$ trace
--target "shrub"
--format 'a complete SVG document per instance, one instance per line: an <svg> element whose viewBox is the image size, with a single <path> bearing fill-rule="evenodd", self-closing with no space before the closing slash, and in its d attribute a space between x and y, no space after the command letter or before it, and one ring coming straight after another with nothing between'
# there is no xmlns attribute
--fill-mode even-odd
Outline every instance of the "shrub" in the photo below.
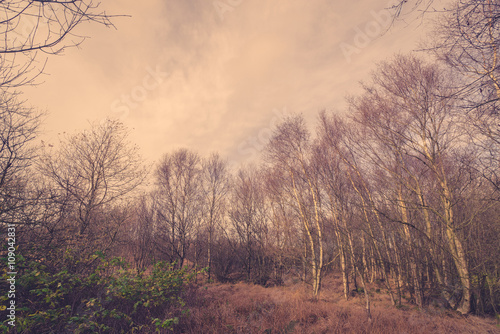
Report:
<svg viewBox="0 0 500 334"><path fill-rule="evenodd" d="M128 264L122 258L114 258L108 261L103 255L93 256L94 268L89 274L73 273L66 267L56 270L36 261L18 261L18 275L16 279L16 299L19 306L16 310L16 328L18 333L119 333L158 332L171 330L188 311L182 298L186 286L194 277L195 273L184 268L175 270L172 264L162 262L156 263L150 274L136 273L130 269ZM1 329L12 328L4 321ZM0 300L5 301L8 296L1 296Z"/></svg>

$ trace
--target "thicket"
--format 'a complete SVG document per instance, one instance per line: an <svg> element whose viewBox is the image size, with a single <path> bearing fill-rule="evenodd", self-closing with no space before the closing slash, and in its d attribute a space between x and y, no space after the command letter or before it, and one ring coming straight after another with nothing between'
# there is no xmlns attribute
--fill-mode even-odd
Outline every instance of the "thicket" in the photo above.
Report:
<svg viewBox="0 0 500 334"><path fill-rule="evenodd" d="M68 251L65 257L66 266L54 267L39 261L27 260L19 255L17 264L18 268L15 293L17 302L15 331L18 333L152 333L173 330L181 317L188 315L189 311L183 299L184 294L197 273L186 268L174 269L172 264L161 262L156 263L148 273L135 271L120 257L107 258L101 253L93 255L85 270L71 270L77 262ZM1 331L7 332L12 329L5 314L2 314L3 322L0 326ZM0 288L4 291L8 291L6 284L7 275L3 274ZM5 302L8 296L2 294L0 301Z"/></svg>

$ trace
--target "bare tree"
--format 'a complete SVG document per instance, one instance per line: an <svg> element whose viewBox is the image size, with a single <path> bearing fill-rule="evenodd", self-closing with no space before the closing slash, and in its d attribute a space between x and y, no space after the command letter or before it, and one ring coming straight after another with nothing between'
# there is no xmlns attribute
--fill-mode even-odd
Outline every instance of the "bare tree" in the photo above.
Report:
<svg viewBox="0 0 500 334"><path fill-rule="evenodd" d="M134 212L130 220L129 228L126 232L127 251L132 253L134 263L138 272L143 271L153 262L154 256L154 216L153 197L148 194L143 194L135 204Z"/></svg>
<svg viewBox="0 0 500 334"><path fill-rule="evenodd" d="M262 253L265 248L265 242L267 231L267 217L264 194L257 169L248 168L240 170L233 183L231 201L231 205L229 209L229 216L237 238L238 244L243 251L241 258L246 274L247 280L255 278L258 283L263 279L267 279L263 273L262 269L264 269L261 262ZM254 274L257 268L257 275Z"/></svg>
<svg viewBox="0 0 500 334"><path fill-rule="evenodd" d="M468 118L467 122L475 127L470 129L471 137L482 153L479 166L483 175L500 191L500 177L498 173L500 146L500 120L499 116L500 90L500 4L496 1L488 1L470 0L457 2L451 10L442 16L441 20L437 22L429 48L437 58L446 63L461 79L455 93L461 102L461 106Z"/></svg>
<svg viewBox="0 0 500 334"><path fill-rule="evenodd" d="M317 174L311 158L310 135L302 117L298 116L286 120L277 127L266 149L266 158L268 162L277 166L286 173L291 186L296 210L304 227L304 231L308 245L311 258L310 262L313 279L313 294L315 298L319 297L321 285L322 270L324 265L324 249L322 212L320 192Z"/></svg>
<svg viewBox="0 0 500 334"><path fill-rule="evenodd" d="M348 227L348 221L350 213L351 191L348 178L345 177L346 173L345 168L342 163L342 159L337 150L338 142L342 136L342 129L334 120L327 117L326 113L320 114L320 121L318 129L318 142L315 148L315 156L322 187L326 196L325 205L326 211L329 211L329 218L331 221L338 248L344 291L344 298L348 299L350 294L349 287L349 269L350 251L349 240L351 237L350 227Z"/></svg>
<svg viewBox="0 0 500 334"><path fill-rule="evenodd" d="M471 105L494 103L500 99L500 66L499 62L500 42L500 5L495 1L468 0L456 2L450 10L441 16L434 29L433 34L434 38L430 42L431 49L438 58L442 60L463 76L462 98L471 103Z"/></svg>
<svg viewBox="0 0 500 334"><path fill-rule="evenodd" d="M202 192L204 200L204 214L203 216L204 226L207 230L208 237L207 244L208 279L211 279L212 256L213 250L214 236L220 228L226 209L227 195L229 191L229 175L226 162L216 153L207 158L202 161Z"/></svg>
<svg viewBox="0 0 500 334"><path fill-rule="evenodd" d="M461 148L465 145L463 133L458 126L455 100L450 98L449 79L437 66L429 65L414 57L397 56L392 62L383 63L374 76L373 85L366 85L364 96L352 100L355 121L363 127L362 132L369 136L369 144L361 151L374 164L403 187L413 191L426 221L428 238L433 238L434 219L439 221L439 233L445 237L447 249L451 256L461 288L461 300L457 308L463 313L470 312L471 284L464 238L460 231L474 220L475 213L471 212L468 218L457 214L457 206L458 196L469 186L469 182L461 183L457 178L459 165L453 162L453 156L461 156ZM432 187L434 193L428 189L426 193L410 166L411 160L428 172L425 187ZM407 225L408 198L403 198L402 189L396 189L396 200L401 211L401 221ZM439 277L443 277L441 282L442 286L448 285L443 275L436 272ZM438 250L431 244L433 255L437 255ZM433 195L437 192L439 197Z"/></svg>
<svg viewBox="0 0 500 334"><path fill-rule="evenodd" d="M264 169L264 182L263 186L265 191L269 209L269 213L270 229L269 233L271 241L270 246L267 251L273 256L275 264L274 271L274 279L277 284L283 283L284 273L294 269L298 264L302 265L302 277L305 281L308 267L306 263L306 256L303 251L305 244L302 235L301 223L293 207L290 202L290 195L291 190L287 178L287 173L282 170L277 166L272 166L269 168Z"/></svg>
<svg viewBox="0 0 500 334"><path fill-rule="evenodd" d="M110 20L111 16L98 9L99 5L90 0L63 1L59 0L50 1L38 0L31 1L21 0L5 0L0 3L0 33L2 37L0 41L0 88L13 88L32 83L35 78L43 71L43 67L37 68L38 63L37 59L38 53L46 54L60 54L65 48L81 44L86 37L76 34L76 28L86 22L92 22L102 24L106 26L113 26Z"/></svg>
<svg viewBox="0 0 500 334"><path fill-rule="evenodd" d="M201 219L202 207L201 182L201 163L200 158L197 154L186 149L180 149L170 154L166 154L160 162L156 170L156 186L157 190L156 197L157 220L156 225L156 242L160 251L166 255L172 262L177 261L177 266L183 266L192 241L196 226Z"/></svg>
<svg viewBox="0 0 500 334"><path fill-rule="evenodd" d="M85 38L76 34L77 27L88 21L111 27L110 16L98 9L98 4L85 0L70 1L14 0L0 1L0 131L2 137L0 151L1 160L0 201L0 221L23 224L23 228L17 231L30 234L40 242L42 234L50 248L68 238L62 231L66 231L68 200L60 201L56 206L54 191L40 186L46 181L38 177L30 167L37 155L37 148L33 144L41 119L41 113L25 105L25 101L20 100L18 88L35 83L36 78L44 71L45 61L40 55L60 54L67 47L79 45ZM30 245L39 248L34 242ZM34 240L27 237L23 240Z"/></svg>
<svg viewBox="0 0 500 334"><path fill-rule="evenodd" d="M19 217L15 217L31 196L26 193L26 187L29 179L28 174L36 156L36 147L33 142L37 133L40 122L41 115L35 112L30 108L26 108L15 96L3 91L0 94L0 221L13 223L17 221Z"/></svg>
<svg viewBox="0 0 500 334"><path fill-rule="evenodd" d="M69 137L61 141L59 149L54 152L47 152L41 160L40 170L52 183L52 198L71 211L71 219L74 219L76 236L83 237L92 234L98 235L103 223L101 218L105 208L109 210L132 195L134 190L140 186L147 175L146 168L141 166L141 162L137 146L131 146L127 141L128 131L119 121L109 121L101 125L93 124L90 129Z"/></svg>

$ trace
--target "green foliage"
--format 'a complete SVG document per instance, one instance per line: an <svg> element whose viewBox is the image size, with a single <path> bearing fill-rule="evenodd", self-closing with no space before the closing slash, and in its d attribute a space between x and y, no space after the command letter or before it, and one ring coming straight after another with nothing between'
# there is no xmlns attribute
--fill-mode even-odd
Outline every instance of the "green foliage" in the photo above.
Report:
<svg viewBox="0 0 500 334"><path fill-rule="evenodd" d="M35 261L22 261L18 263L19 271L16 284L16 299L23 302L16 311L16 328L19 333L125 333L158 332L172 330L182 316L186 316L189 312L182 298L186 286L194 277L196 273L184 269L174 269L172 264L160 262L155 265L150 274L134 272L122 258L106 259L103 254L97 254L92 257L93 268L86 273L73 273L66 267L56 271L43 264ZM0 325L0 329L5 329L6 322Z"/></svg>

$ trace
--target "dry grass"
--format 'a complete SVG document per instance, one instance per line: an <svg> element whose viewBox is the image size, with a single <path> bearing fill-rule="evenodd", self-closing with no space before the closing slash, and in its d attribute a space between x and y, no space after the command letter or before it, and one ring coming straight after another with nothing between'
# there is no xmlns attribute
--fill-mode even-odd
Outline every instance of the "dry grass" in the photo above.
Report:
<svg viewBox="0 0 500 334"><path fill-rule="evenodd" d="M311 300L306 287L300 284L284 287L267 288L242 283L234 284L213 284L202 287L189 298L190 316L183 321L178 329L178 333L354 333L405 333L409 334L436 333L500 333L500 326L492 319L486 319L473 316L464 317L449 311L434 309L422 311L410 306L406 306L400 309L391 306L388 296L383 293L374 293L372 297L372 322L368 321L364 306L364 299L362 295L354 297L346 302L342 297L339 279L331 277L324 282L322 295L319 301Z"/></svg>

